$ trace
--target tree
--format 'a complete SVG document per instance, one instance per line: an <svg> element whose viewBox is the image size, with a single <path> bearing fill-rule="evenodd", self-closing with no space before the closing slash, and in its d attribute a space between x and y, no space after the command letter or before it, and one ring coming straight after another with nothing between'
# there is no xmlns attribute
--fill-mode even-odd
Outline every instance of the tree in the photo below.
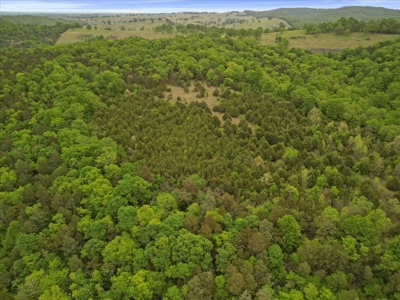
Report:
<svg viewBox="0 0 400 300"><path fill-rule="evenodd" d="M136 208L132 206L121 206L118 210L118 223L116 227L118 230L127 231L128 231L135 225L136 221L136 216L137 208Z"/></svg>
<svg viewBox="0 0 400 300"><path fill-rule="evenodd" d="M267 246L267 242L265 237L261 232L257 232L251 236L248 243L248 247L251 254L255 255L262 252L262 251L266 250Z"/></svg>
<svg viewBox="0 0 400 300"><path fill-rule="evenodd" d="M339 121L337 120L342 120L343 118L344 109L342 101L338 99L333 99L329 101L326 106L326 116L334 120Z"/></svg>
<svg viewBox="0 0 400 300"><path fill-rule="evenodd" d="M156 199L157 205L165 211L168 212L170 212L177 208L177 201L174 196L168 193L161 193L163 194L159 194Z"/></svg>
<svg viewBox="0 0 400 300"><path fill-rule="evenodd" d="M236 272L227 278L226 285L226 289L232 294L236 296L240 295L243 290L245 284L245 280L243 274Z"/></svg>
<svg viewBox="0 0 400 300"><path fill-rule="evenodd" d="M283 217L279 218L277 222L278 226L282 233L283 239L283 248L288 252L290 252L298 247L300 244L302 236L300 230L300 226L292 215L286 215Z"/></svg>
<svg viewBox="0 0 400 300"><path fill-rule="evenodd" d="M59 286L55 285L53 285L50 290L47 290L37 299L42 300L49 300L53 299L68 300L70 299L66 294L62 292Z"/></svg>
<svg viewBox="0 0 400 300"><path fill-rule="evenodd" d="M212 273L210 272L203 272L198 275L194 276L187 284L188 288L188 292L185 296L185 299L194 299L192 300L200 299L198 300L207 299L211 299L214 292L215 287L214 282L214 277Z"/></svg>
<svg viewBox="0 0 400 300"><path fill-rule="evenodd" d="M132 261L134 253L133 252L135 245L134 241L126 234L121 235L117 237L106 245L102 253L105 262L111 262L117 265L123 266L127 264Z"/></svg>
<svg viewBox="0 0 400 300"><path fill-rule="evenodd" d="M389 243L389 246L384 255L382 259L383 263L384 266L388 269L392 271L397 271L400 266L400 252L398 246L399 248L400 242L400 235L398 235L392 239Z"/></svg>
<svg viewBox="0 0 400 300"><path fill-rule="evenodd" d="M163 300L181 300L183 299L182 294L179 288L175 285L169 288L168 288L167 292L163 298Z"/></svg>
<svg viewBox="0 0 400 300"><path fill-rule="evenodd" d="M283 264L283 255L281 247L277 244L275 244L268 247L268 254L270 262L272 272L276 280L279 281L283 279L285 275L285 270Z"/></svg>
<svg viewBox="0 0 400 300"><path fill-rule="evenodd" d="M341 226L345 233L351 236L365 245L368 246L376 244L378 241L378 236L376 235L378 232L377 228L373 224L367 217L362 217L358 215L354 215L346 219L342 222Z"/></svg>
<svg viewBox="0 0 400 300"><path fill-rule="evenodd" d="M94 77L93 87L94 87L96 94L100 95L101 94L111 96L113 96L119 93L123 93L123 87L122 80L120 75L114 72L107 70L100 73Z"/></svg>
<svg viewBox="0 0 400 300"><path fill-rule="evenodd" d="M175 243L172 247L171 255L172 261L176 263L181 262L189 264L190 269L194 270L195 266L201 266L204 270L208 268L212 260L210 251L211 251L213 247L212 243L202 236L195 235L191 233L184 229L181 229Z"/></svg>
<svg viewBox="0 0 400 300"><path fill-rule="evenodd" d="M223 273L224 272L225 272L228 267L231 263L232 260L236 257L236 253L237 249L228 241L227 241L221 245L216 251L217 251L216 258L216 266L218 271Z"/></svg>
<svg viewBox="0 0 400 300"><path fill-rule="evenodd" d="M148 299L152 299L153 296L153 292L150 285L146 280L146 275L148 271L141 270L136 275L132 275L127 272L123 272L118 276L114 276L111 278L112 284L111 290L115 296L121 299L130 299L133 297L144 300Z"/></svg>
<svg viewBox="0 0 400 300"><path fill-rule="evenodd" d="M146 246L145 255L151 262L156 270L164 271L170 266L172 262L171 257L171 246L172 242L166 237L162 237L154 242L152 242Z"/></svg>

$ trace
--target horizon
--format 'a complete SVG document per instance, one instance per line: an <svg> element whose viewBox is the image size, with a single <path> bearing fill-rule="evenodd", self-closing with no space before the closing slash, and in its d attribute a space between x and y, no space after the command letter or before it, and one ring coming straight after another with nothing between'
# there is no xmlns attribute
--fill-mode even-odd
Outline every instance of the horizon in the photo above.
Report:
<svg viewBox="0 0 400 300"><path fill-rule="evenodd" d="M335 1L329 0L313 1L301 0L269 1L253 0L244 2L236 0L227 1L223 0L210 1L210 0L203 1L197 0L193 1L179 0L124 0L110 1L100 0L96 1L90 0L42 0L38 1L28 0L0 0L0 13L23 13L21 14L43 13L145 13L213 12L222 12L252 10L261 11L282 8L317 8L321 9L338 8L349 6L358 6L381 7L389 9L400 9L400 5L399 1L389 0L382 1L360 0L343 0Z"/></svg>

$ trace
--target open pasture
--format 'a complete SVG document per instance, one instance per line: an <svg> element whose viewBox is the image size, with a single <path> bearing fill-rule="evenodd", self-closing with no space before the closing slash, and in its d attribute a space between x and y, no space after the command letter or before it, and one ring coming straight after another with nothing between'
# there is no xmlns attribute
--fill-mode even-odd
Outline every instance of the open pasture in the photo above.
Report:
<svg viewBox="0 0 400 300"><path fill-rule="evenodd" d="M240 29L273 28L278 27L282 22L287 29L291 26L284 20L277 18L257 18L236 12L228 12L226 13L176 13L154 14L130 14L108 15L97 15L81 17L74 20L84 22L90 25L92 29L81 28L71 29L64 33L57 42L57 44L78 42L83 41L90 35L94 37L102 35L106 38L115 38L122 39L131 36L137 36L150 39L175 36L174 34L160 33L154 31L155 27L167 24L171 21L176 24L180 24L184 25L193 24ZM354 48L360 46L366 47L382 41L399 38L399 35L389 34L376 34L352 33L348 35L337 35L333 33L327 34L316 34L318 35L307 34L302 30L290 30L283 32L282 37L289 39L289 47L298 47L304 49L333 49ZM260 43L265 45L270 44L275 44L276 35L280 35L282 33L270 33L268 34L263 34Z"/></svg>
<svg viewBox="0 0 400 300"><path fill-rule="evenodd" d="M90 30L83 28L79 28L77 29L71 29L62 34L56 44L60 44L80 42L84 41L87 37L94 37L102 35L106 38L113 39L113 38L122 39L132 36L136 36L151 39L167 37L172 37L173 35L171 34L157 33L152 30L116 30L94 29Z"/></svg>
<svg viewBox="0 0 400 300"><path fill-rule="evenodd" d="M390 34L374 34L352 33L347 36L342 35L340 36L333 33L313 35L307 34L302 30L295 30L291 31L287 31L283 32L282 37L289 39L289 47L296 47L304 49L327 48L341 48L339 49L348 48L355 48L359 46L367 47L382 41L400 38L400 35ZM268 34L263 34L261 40L261 44L267 45L268 44L275 44L275 39L277 34L280 35L280 33L270 33ZM293 39L290 37L306 37Z"/></svg>

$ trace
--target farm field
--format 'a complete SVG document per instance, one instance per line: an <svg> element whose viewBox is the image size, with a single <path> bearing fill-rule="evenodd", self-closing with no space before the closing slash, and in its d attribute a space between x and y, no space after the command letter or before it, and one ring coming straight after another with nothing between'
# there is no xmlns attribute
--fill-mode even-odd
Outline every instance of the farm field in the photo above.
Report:
<svg viewBox="0 0 400 300"><path fill-rule="evenodd" d="M166 22L167 19L177 24L181 24L185 25L190 24L196 24L208 26L215 26L219 27L224 26L228 28L234 28L238 29L245 28L251 28L255 29L258 27L269 28L278 27L281 22L285 24L286 28L290 28L290 25L284 20L280 18L263 18L257 19L254 17L246 15L242 13L232 13L201 13L197 14L183 13L159 14L148 14L126 15L104 16L97 16L73 19L75 21L85 22L91 26L104 27L109 27L112 29L119 29L122 25L127 29L135 29L143 26L146 29L161 25Z"/></svg>
<svg viewBox="0 0 400 300"><path fill-rule="evenodd" d="M113 38L122 39L131 36L136 36L150 39L166 37L172 37L176 34L176 30L173 34L156 32L155 33L154 28L170 22L185 25L192 24L240 29L257 29L258 27L271 29L276 28L282 23L284 24L286 29L291 27L285 20L277 18L257 18L236 12L234 13L213 13L191 14L187 13L122 15L108 16L96 16L84 18L68 19L75 21L91 25L92 29L88 29L85 27L71 29L62 34L56 44L72 43L84 41L88 37L94 37L102 35L106 38L112 39ZM308 34L303 30L286 30L282 33L282 37L289 39L289 46L305 49L332 49L355 48L359 46L367 47L382 41L397 39L400 35L392 34L383 34L373 33L367 34L360 32L354 32L348 35L337 35L333 33L325 34L321 33L316 35ZM263 34L260 41L261 45L275 44L275 37L281 33L271 32L273 33ZM233 24L231 20L235 20Z"/></svg>
<svg viewBox="0 0 400 300"><path fill-rule="evenodd" d="M142 14L132 15L96 16L83 18L69 19L78 22L84 23L90 25L92 29L87 29L86 25L82 28L76 28L69 30L63 34L57 42L57 44L80 42L84 40L86 35L98 36L103 35L104 37L113 36L119 39L125 38L131 36L138 36L151 39L163 37L172 37L172 34L163 34L154 32L154 28L170 22L183 25L193 24L197 25L223 27L238 29L246 29L250 28L255 29L259 27L272 29L278 27L282 22L287 29L291 26L284 20L277 18L262 18L257 20L253 17L237 13L206 13L200 14L178 13L176 14Z"/></svg>
<svg viewBox="0 0 400 300"><path fill-rule="evenodd" d="M113 30L111 31L102 29L94 29L90 30L83 28L71 29L62 34L56 44L62 44L80 42L84 41L90 35L94 37L102 35L106 38L111 38L123 39L132 36L137 36L149 39L159 38L166 37L172 37L173 35L171 34L157 33L152 30Z"/></svg>
<svg viewBox="0 0 400 300"><path fill-rule="evenodd" d="M370 46L376 43L388 40L394 40L400 38L400 35L390 34L376 34L352 33L347 36L340 36L332 33L313 35L307 34L302 30L295 30L291 31L286 31L281 35L285 38L289 39L289 47L296 47L304 49L323 48L355 48L359 46L363 46L365 47ZM268 34L263 34L261 40L261 44L265 45L268 44L275 44L275 39L277 34L280 35L280 33L270 33ZM305 35L305 38L301 38L291 39L291 37L301 37Z"/></svg>
<svg viewBox="0 0 400 300"><path fill-rule="evenodd" d="M296 47L304 49L327 48L331 49L336 48L340 49L347 48L355 48L359 46L367 47L379 42L396 39L400 37L399 35L391 34L376 34L352 33L347 36L339 36L333 33L327 34L321 34L315 35L307 34L302 30L292 30L283 32L282 37L289 39L289 47ZM83 41L90 35L94 37L102 35L105 37L121 39L132 36L136 36L151 39L167 37L172 37L176 34L171 34L154 32L150 26L141 31L136 24L136 28L130 28L126 30L114 29L116 30L94 29L78 28L70 29L61 35L56 44L74 43ZM281 33L270 33L268 34L263 34L260 41L261 45L275 44L275 37ZM306 37L293 39L290 37L302 37ZM235 24L238 25L245 25L243 24Z"/></svg>

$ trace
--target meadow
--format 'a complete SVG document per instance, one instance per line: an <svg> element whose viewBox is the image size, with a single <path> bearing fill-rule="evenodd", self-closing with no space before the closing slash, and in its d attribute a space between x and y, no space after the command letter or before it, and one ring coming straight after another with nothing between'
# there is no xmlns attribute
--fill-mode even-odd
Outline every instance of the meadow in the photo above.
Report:
<svg viewBox="0 0 400 300"><path fill-rule="evenodd" d="M97 16L93 17L70 19L78 22L82 22L90 25L92 29L82 28L74 28L69 30L62 34L56 44L74 43L83 41L88 37L94 37L102 35L106 38L111 39L122 39L131 36L136 36L151 39L166 37L172 37L178 33L165 33L155 32L153 29L169 22L185 25L192 24L240 29L256 29L259 27L272 30L283 23L286 29L290 29L290 25L283 19L268 17L258 19L252 16L248 16L242 13L234 12L226 13L201 13L197 14L183 13L159 14L149 14ZM325 34L308 34L303 30L285 30L281 36L289 40L289 47L296 47L304 49L334 49L355 48L359 46L367 47L379 42L396 39L400 36L393 34L385 34L354 32L348 35L337 35L333 33ZM263 34L260 41L261 45L275 44L276 36L282 33L272 32L267 34Z"/></svg>
<svg viewBox="0 0 400 300"><path fill-rule="evenodd" d="M90 25L92 29L87 29L86 24L84 27L71 29L64 33L57 42L57 44L71 43L83 41L86 35L98 36L102 35L106 37L112 36L120 39L132 36L137 36L151 39L165 37L172 37L174 34L160 33L154 32L154 28L161 25L166 24L170 21L176 24L186 25L190 24L221 27L225 26L226 28L245 29L249 28L256 29L259 27L272 29L278 27L282 22L287 29L291 26L284 20L277 18L264 18L258 19L235 12L228 13L210 13L192 14L188 13L154 14L114 15L107 16L105 15L84 18L68 19Z"/></svg>
<svg viewBox="0 0 400 300"><path fill-rule="evenodd" d="M90 35L90 37L94 37L103 35L106 38L112 39L116 38L119 39L123 39L132 36L136 36L151 39L166 37L173 37L173 34L157 33L150 29L144 30L111 30L111 31L103 29L94 29L90 30L83 28L74 28L76 29L71 29L62 34L59 39L56 43L56 45L61 44L80 42L84 41Z"/></svg>
<svg viewBox="0 0 400 300"><path fill-rule="evenodd" d="M347 36L331 33L314 35L312 34L306 34L304 30L290 30L282 33L283 37L289 39L289 46L305 49L334 49L355 48L359 46L367 47L379 42L397 39L400 35L390 34L375 34L353 33ZM136 36L151 39L172 37L177 34L160 33L153 30L153 27L163 24L160 22L154 22L154 24L141 22L131 27L126 26L126 30L121 30L114 24L112 30L100 29L72 28L62 34L56 44L60 44L80 42L84 41L89 36L94 37L102 35L106 38L113 39L113 38L122 39L132 36ZM260 42L261 45L275 44L276 36L282 35L276 32L262 35ZM236 24L236 29L239 29L238 26L243 26L246 24ZM144 29L140 29L143 25Z"/></svg>
<svg viewBox="0 0 400 300"><path fill-rule="evenodd" d="M289 39L289 46L305 49L314 49L318 48L333 49L355 48L359 46L367 47L379 42L396 39L400 37L399 35L391 34L365 34L360 32L352 33L347 36L341 35L337 35L333 33L319 34L318 35L306 34L304 30L294 30L292 31L286 31L281 35L285 38ZM265 45L270 44L274 44L276 36L281 34L279 33L271 33L262 35L261 44ZM306 37L304 38L297 38L299 37Z"/></svg>

